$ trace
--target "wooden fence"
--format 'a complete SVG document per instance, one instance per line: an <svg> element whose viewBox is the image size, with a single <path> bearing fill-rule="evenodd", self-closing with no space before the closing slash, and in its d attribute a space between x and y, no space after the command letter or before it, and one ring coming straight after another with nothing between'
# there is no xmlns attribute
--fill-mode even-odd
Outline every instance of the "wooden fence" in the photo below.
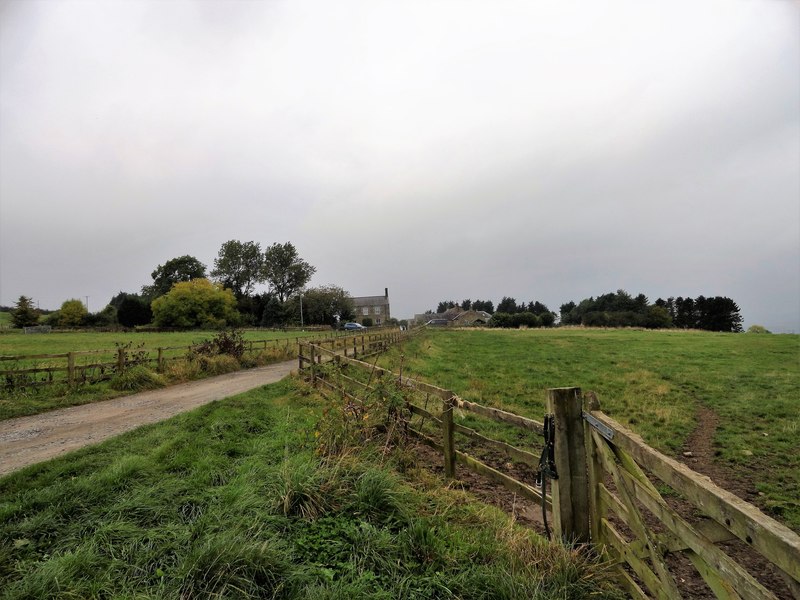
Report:
<svg viewBox="0 0 800 600"><path fill-rule="evenodd" d="M694 595L699 587L707 586L705 593L724 599L755 599L800 598L800 536L713 482L647 445L640 437L601 412L595 394L582 395L580 388L557 388L548 390L546 411L555 419L555 464L558 476L552 483L552 494L545 497L556 535L566 543L589 543L616 565L620 583L633 598L677 599ZM460 399L450 391L394 373L312 343L301 353L301 367L318 365L326 357L344 367L367 371L381 378L392 377L403 389L416 393L424 402L408 401L409 412L434 426L434 435L408 424L410 432L443 455L445 475L456 478L456 463L482 475L531 500L541 501L541 491L529 483L515 478L456 448L457 434L537 469L539 462L538 454L488 437L454 421L453 414L456 409L539 434L543 432L543 423L515 414ZM310 368L314 384L342 390L343 383L369 391L370 386L348 376ZM752 565L756 553L779 575L766 578L762 572L749 572L742 563ZM427 407L431 397L439 404L439 411Z"/></svg>
<svg viewBox="0 0 800 600"><path fill-rule="evenodd" d="M24 387L34 387L59 383L75 384L80 383L92 383L111 378L114 374L123 372L128 368L141 364L154 366L159 372L163 371L168 362L185 359L187 354L202 344L193 345L150 348L139 348L127 345L112 349L86 350L61 353L0 356L0 364L13 364L14 368L0 369L0 385L7 388ZM244 340L246 354L255 354L269 349L282 350L292 357L301 337L287 337L282 339Z"/></svg>

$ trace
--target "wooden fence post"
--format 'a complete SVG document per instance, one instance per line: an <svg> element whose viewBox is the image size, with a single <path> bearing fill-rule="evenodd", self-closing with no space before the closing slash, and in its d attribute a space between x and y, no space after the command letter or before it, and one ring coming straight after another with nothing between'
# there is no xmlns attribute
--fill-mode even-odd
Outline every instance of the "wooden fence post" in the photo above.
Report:
<svg viewBox="0 0 800 600"><path fill-rule="evenodd" d="M75 359L74 352L69 352L67 356L67 371L68 383L71 387L75 382Z"/></svg>
<svg viewBox="0 0 800 600"><path fill-rule="evenodd" d="M118 373L121 374L125 371L125 350L122 348L118 348L117 353L118 354L117 359L117 363Z"/></svg>
<svg viewBox="0 0 800 600"><path fill-rule="evenodd" d="M311 379L312 385L313 387L316 383L315 358L315 347L313 344L309 346L310 350L311 366Z"/></svg>
<svg viewBox="0 0 800 600"><path fill-rule="evenodd" d="M453 393L448 391L443 398L443 408L441 417L442 421L444 464L445 476L449 478L456 478L456 456L454 438L453 413Z"/></svg>
<svg viewBox="0 0 800 600"><path fill-rule="evenodd" d="M582 412L581 388L554 388L548 390L547 411L555 417L555 462L558 478L552 481L552 500L555 534L566 543L585 543L589 541L589 513L588 484Z"/></svg>
<svg viewBox="0 0 800 600"><path fill-rule="evenodd" d="M591 426L585 419L583 423L588 482L589 524L591 539L594 544L600 544L600 525L601 519L605 517L602 510L599 493L599 486L602 482L602 469L597 449L591 435ZM583 411L587 413L594 410L600 410L599 402L594 392L588 392L583 399Z"/></svg>

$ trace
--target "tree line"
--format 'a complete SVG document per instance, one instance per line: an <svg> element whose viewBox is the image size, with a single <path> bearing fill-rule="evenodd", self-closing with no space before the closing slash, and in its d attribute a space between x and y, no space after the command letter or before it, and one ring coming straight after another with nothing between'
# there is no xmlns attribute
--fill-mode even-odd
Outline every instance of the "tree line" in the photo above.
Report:
<svg viewBox="0 0 800 600"><path fill-rule="evenodd" d="M560 307L562 324L611 327L677 328L727 332L742 332L742 319L739 306L732 299L721 296L709 297L699 296L695 298L671 297L666 300L658 298L652 305L643 293L633 297L622 289L615 292L585 299L579 303L567 302Z"/></svg>
<svg viewBox="0 0 800 600"><path fill-rule="evenodd" d="M21 296L11 312L14 326L20 327L42 323L62 327L94 326L99 327L152 325L165 328L219 327L244 325L274 327L297 323L334 325L341 320L352 320L356 314L348 292L333 284L303 290L317 269L302 258L291 242L273 244L263 250L258 242L231 240L222 244L211 270L193 255L183 255L159 264L151 273L152 283L143 285L138 292L118 292L104 309L96 313L89 313L84 304L78 299L65 300L60 309L45 316L33 306L32 298ZM254 293L258 284L267 284L266 292Z"/></svg>
<svg viewBox="0 0 800 600"><path fill-rule="evenodd" d="M557 324L608 327L679 328L726 332L742 332L742 319L739 306L732 299L722 296L706 297L701 295L696 298L670 297L666 300L659 298L652 304L644 293L634 296L620 289L615 292L584 299L579 302L570 301L561 305L559 315L539 301L519 302L513 297L505 296L499 301L496 312L492 301L477 301L465 300L460 303L450 300L439 302L436 313L441 314L449 310L481 310L493 315L488 325L492 327L549 327Z"/></svg>

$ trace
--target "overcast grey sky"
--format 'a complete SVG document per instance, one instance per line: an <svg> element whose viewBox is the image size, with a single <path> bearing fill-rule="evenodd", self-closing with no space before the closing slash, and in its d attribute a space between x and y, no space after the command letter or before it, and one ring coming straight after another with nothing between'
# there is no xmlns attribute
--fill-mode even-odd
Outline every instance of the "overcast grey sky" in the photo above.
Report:
<svg viewBox="0 0 800 600"><path fill-rule="evenodd" d="M780 0L558 2L136 1L11 0L0 3L0 304L11 305L22 293L53 309L69 298L89 296L90 310L100 310L117 291L138 291L157 264L187 253L211 266L222 242L232 239L269 243L291 241L318 271L311 285L337 283L355 295L374 295L389 286L393 315L402 318L434 307L442 299L540 300L556 311L561 303L622 289L650 297L724 295L739 302L746 325L758 323L778 331L800 331L800 3Z"/></svg>

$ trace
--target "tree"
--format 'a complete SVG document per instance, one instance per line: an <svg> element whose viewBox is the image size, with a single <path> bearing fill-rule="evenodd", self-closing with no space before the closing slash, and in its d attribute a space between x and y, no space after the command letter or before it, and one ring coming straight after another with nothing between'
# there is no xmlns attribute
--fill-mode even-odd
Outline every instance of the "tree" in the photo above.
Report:
<svg viewBox="0 0 800 600"><path fill-rule="evenodd" d="M153 281L152 285L142 287L142 295L150 299L154 299L169 292L176 283L188 281L200 278L206 278L206 266L193 256L183 255L166 261L164 265L159 264L151 274ZM112 306L115 301L112 297Z"/></svg>
<svg viewBox="0 0 800 600"><path fill-rule="evenodd" d="M134 327L138 325L146 325L152 321L153 315L150 304L143 298L133 295L127 295L120 303L117 312L117 319L120 325L127 327Z"/></svg>
<svg viewBox="0 0 800 600"><path fill-rule="evenodd" d="M329 285L306 289L302 294L303 322L307 325L314 324L335 326L338 322L354 320L355 311L352 299L349 293L340 287L333 285ZM290 307L289 312L295 318L299 318L299 297L297 295L288 303Z"/></svg>
<svg viewBox="0 0 800 600"><path fill-rule="evenodd" d="M644 325L648 328L653 329L662 329L672 327L672 319L666 307L655 304L647 308L647 312Z"/></svg>
<svg viewBox="0 0 800 600"><path fill-rule="evenodd" d="M85 318L83 324L90 327L113 327L118 324L117 317L117 309L113 306L109 304L100 311L93 313L88 313Z"/></svg>
<svg viewBox="0 0 800 600"><path fill-rule="evenodd" d="M287 311L283 304L274 295L270 294L265 302L260 323L261 327L274 327L285 324L287 320Z"/></svg>
<svg viewBox="0 0 800 600"><path fill-rule="evenodd" d="M738 305L730 298L718 296L709 298L704 298L701 296L694 301L699 313L699 328L710 331L729 332L742 332L742 319Z"/></svg>
<svg viewBox="0 0 800 600"><path fill-rule="evenodd" d="M237 299L250 295L254 288L255 284L265 281L264 270L264 257L261 252L260 245L255 242L242 242L235 240L231 240L222 244L217 257L214 261L214 268L210 274L226 288L231 289Z"/></svg>
<svg viewBox="0 0 800 600"><path fill-rule="evenodd" d="M153 301L151 305L155 324L160 327L190 328L195 327L219 328L239 324L240 316L236 309L236 299L231 289L224 289L221 284L213 283L206 279L201 278L175 284L171 291Z"/></svg>
<svg viewBox="0 0 800 600"><path fill-rule="evenodd" d="M436 314L447 312L446 311L457 306L456 302L451 300L441 301L437 306Z"/></svg>
<svg viewBox="0 0 800 600"><path fill-rule="evenodd" d="M490 314L494 313L494 307L493 302L489 300L485 301L479 300L475 300L472 304L472 310L478 311L482 311L486 312Z"/></svg>
<svg viewBox="0 0 800 600"><path fill-rule="evenodd" d="M37 324L40 316L38 310L33 307L33 302L32 298L21 295L17 301L14 308L11 312L11 318L14 327L20 328Z"/></svg>
<svg viewBox="0 0 800 600"><path fill-rule="evenodd" d="M88 312L83 302L77 299L70 299L63 302L59 311L59 325L63 327L77 327L83 325Z"/></svg>
<svg viewBox="0 0 800 600"><path fill-rule="evenodd" d="M274 243L264 252L261 275L261 281L267 281L272 291L282 303L305 286L317 269L300 258L295 247L289 241L284 244Z"/></svg>
<svg viewBox="0 0 800 600"><path fill-rule="evenodd" d="M461 308L465 311L469 311L471 308L472 304L471 299L464 299L461 304Z"/></svg>
<svg viewBox="0 0 800 600"><path fill-rule="evenodd" d="M511 297L506 297L504 296L501 300L497 307L497 312L512 314L518 312L517 304L515 299Z"/></svg>

